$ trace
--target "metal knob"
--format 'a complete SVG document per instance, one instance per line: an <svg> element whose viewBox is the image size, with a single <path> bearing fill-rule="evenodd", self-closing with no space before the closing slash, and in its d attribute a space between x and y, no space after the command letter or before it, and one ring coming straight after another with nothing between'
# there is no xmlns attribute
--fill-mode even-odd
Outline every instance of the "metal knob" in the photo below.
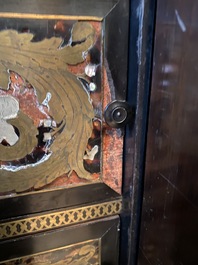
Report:
<svg viewBox="0 0 198 265"><path fill-rule="evenodd" d="M121 128L125 126L126 124L130 122L132 117L133 117L133 112L132 108L126 101L116 100L108 104L106 108L105 107L104 116L105 121L110 127L115 128Z"/></svg>

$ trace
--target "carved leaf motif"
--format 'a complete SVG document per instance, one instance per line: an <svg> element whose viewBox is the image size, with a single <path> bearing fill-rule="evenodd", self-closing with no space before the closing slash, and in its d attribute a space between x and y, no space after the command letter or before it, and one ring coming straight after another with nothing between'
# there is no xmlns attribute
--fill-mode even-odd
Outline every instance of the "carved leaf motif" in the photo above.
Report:
<svg viewBox="0 0 198 265"><path fill-rule="evenodd" d="M20 133L20 137L18 142L13 146L9 146L9 147L1 145L0 146L0 160L3 161L8 161L17 159L18 157L20 158L25 157L25 155L30 153L37 144L37 140L36 136L38 133L37 129L33 124L32 120L24 114L25 113L20 112L17 118L9 120L8 123L13 125L15 126L19 129ZM2 173L1 171L0 176Z"/></svg>
<svg viewBox="0 0 198 265"><path fill-rule="evenodd" d="M7 89L8 79L7 67L7 63L14 65L18 65L24 68L35 69L42 71L42 68L58 70L59 69L65 69L68 63L74 65L84 61L83 54L93 45L95 40L94 37L95 35L93 27L88 23L84 22L79 22L74 25L72 32L72 41L80 41L84 40L83 42L77 45L73 46L65 46L61 48L62 38L57 37L53 37L49 39L45 39L39 42L32 42L33 34L29 33L19 33L14 30L5 30L0 32L0 73L1 77L0 81L0 85L3 89Z"/></svg>
<svg viewBox="0 0 198 265"><path fill-rule="evenodd" d="M94 116L94 112L87 93L83 88L75 76L67 72L67 64L76 64L84 61L82 54L88 50L94 43L94 31L91 25L85 22L79 22L74 25L72 33L72 41L82 42L73 46L67 46L59 48L63 39L55 37L38 42L31 42L33 35L28 33L19 33L13 30L8 30L0 32L0 77L1 75L0 84L6 90L8 86L8 69L12 70L17 73L31 84L36 90L39 102L43 102L46 93L50 91L52 98L50 102L50 114L58 124L65 119L66 125L63 131L57 137L51 147L52 154L48 160L34 167L24 169L14 172L3 170L0 171L1 192L6 192L11 190L22 191L29 189L32 187L39 188L51 182L61 175L75 171L79 177L87 179L91 178L90 174L84 169L83 162L83 158L87 143L92 131L92 120ZM32 129L33 123L29 122L31 132L27 136L33 140L27 145L29 153L35 144L37 129ZM21 127L21 138L25 139L25 132L27 129L24 125L24 118L20 121L11 121L11 124ZM6 152L7 157L14 159L13 155L18 155L16 150L18 146L9 147L15 151L12 153ZM20 140L16 143L22 147L23 142ZM20 152L24 155L26 149L22 148Z"/></svg>
<svg viewBox="0 0 198 265"><path fill-rule="evenodd" d="M77 42L77 41L81 41L85 40L84 41L88 38L92 39L93 42L94 38L93 40L94 36L94 31L91 25L87 23L83 22L79 22L75 24L72 31L72 41Z"/></svg>

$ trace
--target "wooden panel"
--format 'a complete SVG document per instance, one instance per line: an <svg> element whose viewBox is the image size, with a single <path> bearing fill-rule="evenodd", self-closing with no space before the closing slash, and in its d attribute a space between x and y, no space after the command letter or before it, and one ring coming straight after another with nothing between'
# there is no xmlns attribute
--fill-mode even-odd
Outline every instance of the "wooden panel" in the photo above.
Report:
<svg viewBox="0 0 198 265"><path fill-rule="evenodd" d="M8 265L13 264L26 264L32 261L34 265L42 261L49 262L49 264L57 264L54 262L60 262L58 264L79 264L94 264L110 264L114 265L118 264L119 230L119 217L111 217L100 221L90 222L90 223L52 231L24 237L14 240L7 240L3 242L0 242L0 264Z"/></svg>
<svg viewBox="0 0 198 265"><path fill-rule="evenodd" d="M151 92L151 98L149 118L146 163L142 218L140 241L140 249L139 264L154 264L197 264L198 260L196 247L198 236L197 224L198 220L198 199L197 195L198 185L197 177L198 167L198 154L197 150L198 144L197 138L198 126L197 120L198 110L198 92L197 88L198 84L198 71L197 67L198 57L197 44L198 46L198 25L197 20L198 2L192 0L188 1L170 0L158 1L157 8L156 31L154 51L153 76Z"/></svg>

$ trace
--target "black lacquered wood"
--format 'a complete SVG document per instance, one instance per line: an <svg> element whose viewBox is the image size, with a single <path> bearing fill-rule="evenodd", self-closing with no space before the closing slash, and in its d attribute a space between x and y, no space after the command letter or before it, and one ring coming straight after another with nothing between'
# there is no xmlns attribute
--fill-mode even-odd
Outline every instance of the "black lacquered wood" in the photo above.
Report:
<svg viewBox="0 0 198 265"><path fill-rule="evenodd" d="M1 0L1 8L0 12L17 13L22 13L42 15L42 14L53 15L77 16L86 16L97 17L102 18L106 16L112 8L116 5L117 1L115 0L100 1L82 0L81 1L75 0L66 0L68 1L60 0L48 0L47 2L42 0L11 0L5 1Z"/></svg>
<svg viewBox="0 0 198 265"><path fill-rule="evenodd" d="M110 82L111 100L126 100L127 82L127 74L128 54L129 18L129 0L122 0L117 3L116 7L109 12L108 16L106 16L104 21L105 25L105 32L104 30L105 38L104 47L105 65L107 68L108 77ZM113 78L113 85L111 79L111 78Z"/></svg>
<svg viewBox="0 0 198 265"><path fill-rule="evenodd" d="M97 184L92 184L66 189L62 189L50 191L41 192L13 197L5 198L0 200L0 220L12 218L19 216L47 211L57 210L58 209L70 207L76 207L80 205L99 203L102 202L115 199L121 196L111 189L106 185L102 183Z"/></svg>
<svg viewBox="0 0 198 265"><path fill-rule="evenodd" d="M28 256L39 253L55 249L82 242L94 239L101 239L101 264L106 265L118 265L118 257L119 235L119 218L116 216L110 218L104 219L86 224L60 229L45 233L38 234L33 236L29 236L15 240L11 240L0 242L0 261L11 259L16 259L24 256Z"/></svg>

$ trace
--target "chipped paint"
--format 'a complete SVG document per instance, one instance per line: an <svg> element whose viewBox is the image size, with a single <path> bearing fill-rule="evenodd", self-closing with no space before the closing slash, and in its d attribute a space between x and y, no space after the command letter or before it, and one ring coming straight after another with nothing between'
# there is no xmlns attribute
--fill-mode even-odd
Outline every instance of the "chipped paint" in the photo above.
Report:
<svg viewBox="0 0 198 265"><path fill-rule="evenodd" d="M85 73L88 77L92 77L96 75L97 65L93 64L88 64L85 68Z"/></svg>
<svg viewBox="0 0 198 265"><path fill-rule="evenodd" d="M83 158L86 159L92 160L93 161L95 156L98 152L99 148L96 144L91 150L88 150L87 148L86 153Z"/></svg>
<svg viewBox="0 0 198 265"><path fill-rule="evenodd" d="M6 122L7 119L11 119L16 117L19 110L19 104L17 100L13 97L9 95L2 95L4 96L0 96L0 142L1 144L4 140L11 146L13 146L19 139L19 138L14 129L14 127Z"/></svg>
<svg viewBox="0 0 198 265"><path fill-rule="evenodd" d="M43 102L42 101L42 105L46 106L48 109L49 110L50 109L49 105L49 101L50 101L52 96L50 92L47 92L46 96Z"/></svg>
<svg viewBox="0 0 198 265"><path fill-rule="evenodd" d="M43 126L46 127L51 127L52 125L52 120L50 119L45 119L43 122Z"/></svg>
<svg viewBox="0 0 198 265"><path fill-rule="evenodd" d="M47 132L43 134L44 138L43 136L43 141L46 142L47 142L52 140L52 136L51 133Z"/></svg>
<svg viewBox="0 0 198 265"><path fill-rule="evenodd" d="M13 126L9 124L5 121L4 120L0 120L0 143L2 143L4 139L10 146L13 146L19 139L18 135L16 134Z"/></svg>
<svg viewBox="0 0 198 265"><path fill-rule="evenodd" d="M17 100L13 97L10 95L4 95L0 96L0 119L5 119L3 120L15 118L16 117L19 110L19 104Z"/></svg>

